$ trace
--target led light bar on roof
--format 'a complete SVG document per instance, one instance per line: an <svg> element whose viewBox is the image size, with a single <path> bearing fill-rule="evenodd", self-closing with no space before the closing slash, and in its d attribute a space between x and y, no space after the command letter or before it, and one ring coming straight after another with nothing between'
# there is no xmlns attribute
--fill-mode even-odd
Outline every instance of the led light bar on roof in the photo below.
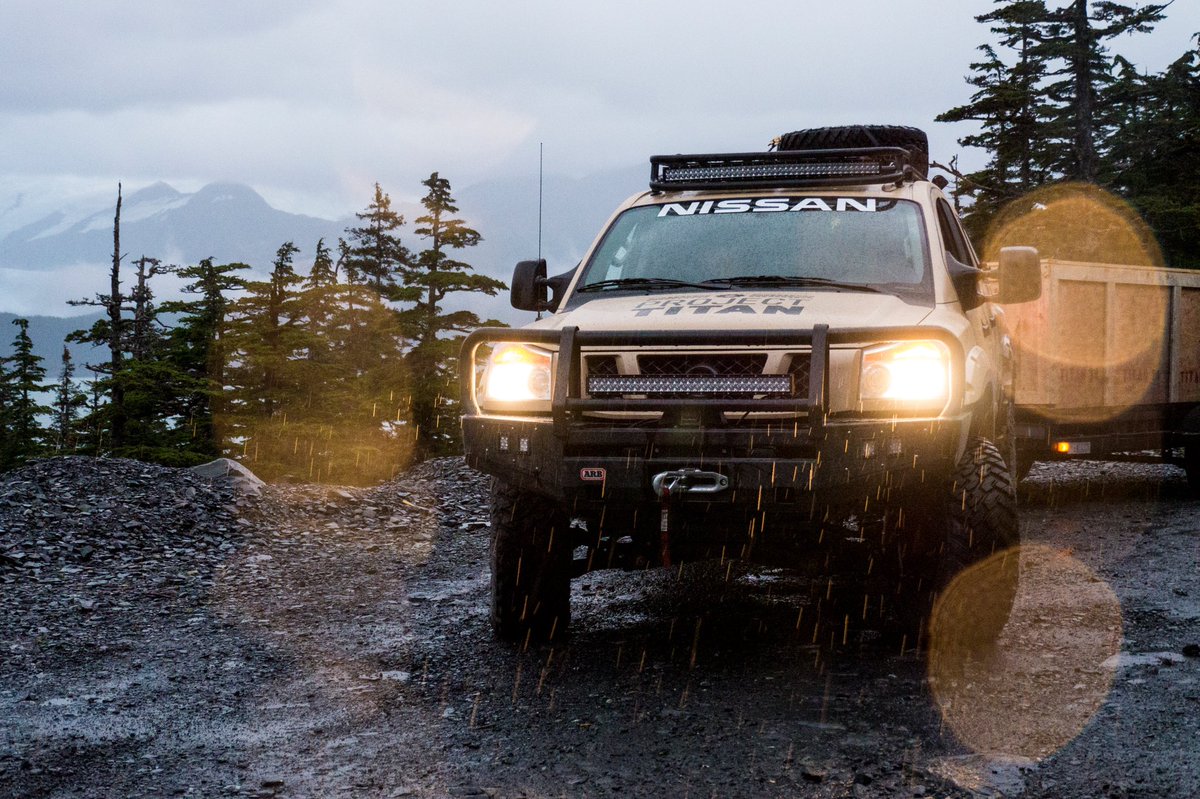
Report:
<svg viewBox="0 0 1200 799"><path fill-rule="evenodd" d="M651 158L651 188L657 190L794 187L814 187L890 183L918 177L908 162L909 154L905 149L879 147L834 150L762 152L758 153L657 156Z"/></svg>
<svg viewBox="0 0 1200 799"><path fill-rule="evenodd" d="M752 179L768 179L778 177L809 177L850 176L873 177L882 174L882 164L875 162L859 163L824 163L690 167L664 168L660 179L666 182L677 182Z"/></svg>

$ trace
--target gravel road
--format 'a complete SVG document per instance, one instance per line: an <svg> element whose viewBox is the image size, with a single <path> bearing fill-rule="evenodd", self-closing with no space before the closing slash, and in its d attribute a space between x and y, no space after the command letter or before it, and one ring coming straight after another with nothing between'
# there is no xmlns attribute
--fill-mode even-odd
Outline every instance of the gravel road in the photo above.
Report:
<svg viewBox="0 0 1200 799"><path fill-rule="evenodd" d="M803 631L814 575L706 566L671 571L594 573L575 581L573 635L564 645L523 651L493 641L486 614L486 480L454 459L435 460L375 489L274 486L247 492L185 472L129 462L70 458L37 463L0 479L0 796L27 797L484 797L672 796L677 797L1181 797L1200 793L1200 502L1189 499L1181 470L1163 466L1089 463L1038 465L1022 485L1022 585L1012 619L995 654L964 661L935 639L927 653L903 652L867 631L815 642Z"/></svg>

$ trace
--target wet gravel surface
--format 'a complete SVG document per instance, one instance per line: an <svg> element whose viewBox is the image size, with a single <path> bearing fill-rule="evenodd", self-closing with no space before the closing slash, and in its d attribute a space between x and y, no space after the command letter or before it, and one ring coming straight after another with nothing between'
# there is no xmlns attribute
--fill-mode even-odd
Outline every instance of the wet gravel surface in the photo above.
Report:
<svg viewBox="0 0 1200 799"><path fill-rule="evenodd" d="M39 462L0 479L0 797L278 796L423 797L463 796L1168 797L1200 795L1200 502L1188 498L1182 472L1173 467L1101 463L1040 464L1022 485L1022 584L1012 619L995 654L961 662L934 642L927 653L902 652L869 633L815 644L803 629L814 577L780 571L691 567L680 572L594 573L575 581L573 635L564 645L523 651L492 640L486 614L487 481L454 459L434 461L375 489L272 486L249 493L181 471L128 462L71 458Z"/></svg>

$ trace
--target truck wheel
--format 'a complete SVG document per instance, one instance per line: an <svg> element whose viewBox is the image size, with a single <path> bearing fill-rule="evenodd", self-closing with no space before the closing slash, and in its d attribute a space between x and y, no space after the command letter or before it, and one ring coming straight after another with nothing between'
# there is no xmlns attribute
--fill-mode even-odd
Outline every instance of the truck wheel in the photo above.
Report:
<svg viewBox="0 0 1200 799"><path fill-rule="evenodd" d="M564 636L570 621L570 559L569 518L555 503L539 495L518 490L497 479L493 483L491 501L491 620L497 636L510 641L550 641Z"/></svg>
<svg viewBox="0 0 1200 799"><path fill-rule="evenodd" d="M857 125L804 129L784 134L779 139L778 150L802 150L877 147L901 147L909 150L913 157L911 163L918 172L925 174L928 170L928 139L923 131L915 127L878 125Z"/></svg>
<svg viewBox="0 0 1200 799"><path fill-rule="evenodd" d="M909 547L906 569L890 571L899 578L896 614L900 629L891 632L904 635L910 644L928 645L928 631L953 632L956 647L978 648L994 641L1007 621L1018 583L1017 548L1020 542L1013 477L998 448L986 438L972 438L948 486L935 496L919 497L904 510L909 521L900 537ZM1011 550L1011 556L990 563L976 584L968 574L956 584L954 579L993 554Z"/></svg>
<svg viewBox="0 0 1200 799"><path fill-rule="evenodd" d="M1008 620L1019 582L1019 533L1016 495L1012 475L994 444L986 439L971 439L957 468L950 493L946 528L936 574L939 595L932 610L931 628L953 636L955 640L945 643L974 649L994 643ZM996 553L997 558L978 568L978 564Z"/></svg>

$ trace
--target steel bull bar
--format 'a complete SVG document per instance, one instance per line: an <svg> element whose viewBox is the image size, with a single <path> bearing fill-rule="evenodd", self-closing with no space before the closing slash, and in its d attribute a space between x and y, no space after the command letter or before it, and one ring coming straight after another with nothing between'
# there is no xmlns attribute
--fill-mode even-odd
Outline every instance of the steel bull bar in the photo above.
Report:
<svg viewBox="0 0 1200 799"><path fill-rule="evenodd" d="M716 411L778 411L808 415L805 426L808 437L814 441L841 424L846 432L854 424L888 425L889 418L846 411L829 418L830 344L865 345L919 339L936 339L946 344L951 356L949 400L943 414L960 412L965 376L965 358L957 339L948 331L930 327L847 328L831 331L823 324L808 330L734 331L581 331L574 327L557 330L486 328L471 333L463 343L459 364L467 455L487 450L487 444L469 438L491 425L479 426L490 416L478 405L478 347L507 341L538 345L558 352L553 368L552 400L549 419L544 409L539 412L490 414L496 425L506 425L531 436L516 449L538 450L533 471L542 487L554 494L565 489L564 453L569 444L603 450L612 434L588 424L581 415L597 411L670 411L685 408L707 408ZM794 381L787 397L758 396L724 398L623 396L599 398L585 396L581 368L583 348L648 348L703 344L718 335L722 351L732 347L807 346L810 351L809 383L803 396L797 396ZM679 503L689 497L706 498L724 494L735 481L727 467L716 472L692 467L687 456L664 462L654 474L643 473L660 505L659 556L664 566L672 565L672 535ZM514 479L522 470L520 455L515 462L492 461L495 471ZM676 432L669 422L637 430L655 437ZM703 464L705 452L695 452L696 460ZM815 465L807 469L810 489Z"/></svg>
<svg viewBox="0 0 1200 799"><path fill-rule="evenodd" d="M479 403L476 355L480 346L507 342L537 345L557 351L554 367L551 409L554 433L559 439L570 440L571 428L581 413L606 411L663 412L682 407L728 411L804 413L808 418L808 427L815 432L829 422L829 352L831 345L857 344L862 346L907 340L936 339L946 344L951 356L948 415L960 411L965 377L965 357L958 339L949 331L935 327L870 327L829 329L827 325L816 325L810 329L736 331L720 330L581 331L576 326L555 330L487 327L478 329L466 337L460 350L460 392L464 417L488 416ZM692 397L596 398L584 396L581 375L582 347L611 348L641 348L703 345L710 342L723 350L733 347L807 346L811 353L808 391L804 396L713 398ZM512 416L512 412L492 412L492 415Z"/></svg>

